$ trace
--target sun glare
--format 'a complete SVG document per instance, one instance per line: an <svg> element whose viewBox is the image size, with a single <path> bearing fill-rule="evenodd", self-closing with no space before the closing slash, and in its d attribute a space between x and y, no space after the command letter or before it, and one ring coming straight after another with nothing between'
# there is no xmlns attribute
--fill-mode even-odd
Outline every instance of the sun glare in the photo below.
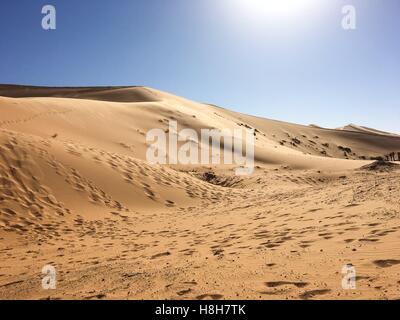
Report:
<svg viewBox="0 0 400 320"><path fill-rule="evenodd" d="M286 20L308 14L310 10L315 2L315 0L236 0L238 5L238 10L243 14L247 14L251 19L255 19L276 20Z"/></svg>

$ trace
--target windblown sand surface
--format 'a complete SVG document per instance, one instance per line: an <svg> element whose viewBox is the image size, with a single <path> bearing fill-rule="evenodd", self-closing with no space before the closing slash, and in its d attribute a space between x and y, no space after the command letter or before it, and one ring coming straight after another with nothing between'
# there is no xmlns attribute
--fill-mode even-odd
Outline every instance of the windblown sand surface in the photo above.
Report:
<svg viewBox="0 0 400 320"><path fill-rule="evenodd" d="M400 151L400 137L372 129L352 125L336 130L297 125L240 114L210 105L197 103L152 89L139 87L99 88L44 88L0 86L0 299L344 299L400 299L400 171L395 163L373 162L371 158ZM233 167L225 166L152 166L146 162L146 132L153 128L168 129L168 120L175 120L184 128L256 128L256 169L252 176L235 176ZM352 264L357 270L357 290L342 290L342 266ZM41 268L51 264L57 269L57 290L43 290Z"/></svg>

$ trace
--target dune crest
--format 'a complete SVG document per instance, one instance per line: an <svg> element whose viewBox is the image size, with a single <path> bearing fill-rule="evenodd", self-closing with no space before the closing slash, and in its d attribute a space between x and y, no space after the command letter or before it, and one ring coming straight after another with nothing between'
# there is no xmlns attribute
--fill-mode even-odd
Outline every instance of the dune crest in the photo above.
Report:
<svg viewBox="0 0 400 320"><path fill-rule="evenodd" d="M388 136L392 136L399 137L399 135L394 133L391 133L375 129L363 126L361 126L354 124L349 124L347 125L336 129L338 130L342 130L358 132L362 133L373 134L383 135Z"/></svg>

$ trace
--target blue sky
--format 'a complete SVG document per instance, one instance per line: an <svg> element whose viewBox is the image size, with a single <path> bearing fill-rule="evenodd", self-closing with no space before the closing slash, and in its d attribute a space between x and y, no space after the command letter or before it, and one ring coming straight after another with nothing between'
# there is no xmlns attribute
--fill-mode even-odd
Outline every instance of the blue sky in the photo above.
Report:
<svg viewBox="0 0 400 320"><path fill-rule="evenodd" d="M108 85L143 85L174 93L197 101L211 103L245 113L303 124L313 123L329 127L338 127L350 122L400 133L400 37L400 2L396 0L315 0L313 4L291 10L290 14L284 10L271 11L261 0L107 0L88 1L68 0L1 0L0 5L0 83L59 86ZM57 30L46 31L41 28L41 9L44 4L53 4L57 11ZM353 4L357 11L357 30L346 31L341 28L342 5ZM282 0L263 0L267 3Z"/></svg>

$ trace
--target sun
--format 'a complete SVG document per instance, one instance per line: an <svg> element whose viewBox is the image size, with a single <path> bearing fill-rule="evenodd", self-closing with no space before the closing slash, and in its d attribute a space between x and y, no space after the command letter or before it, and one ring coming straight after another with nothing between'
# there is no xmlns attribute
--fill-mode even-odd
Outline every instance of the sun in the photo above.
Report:
<svg viewBox="0 0 400 320"><path fill-rule="evenodd" d="M307 14L316 2L316 0L234 0L237 2L238 8L243 14L248 14L252 18L257 19L261 18L274 20L281 19L285 20L291 18L302 16Z"/></svg>
<svg viewBox="0 0 400 320"><path fill-rule="evenodd" d="M288 15L300 13L305 10L306 10L308 6L314 2L314 0L243 0L243 5L246 5L252 10L258 11L262 13L269 13L281 15Z"/></svg>

